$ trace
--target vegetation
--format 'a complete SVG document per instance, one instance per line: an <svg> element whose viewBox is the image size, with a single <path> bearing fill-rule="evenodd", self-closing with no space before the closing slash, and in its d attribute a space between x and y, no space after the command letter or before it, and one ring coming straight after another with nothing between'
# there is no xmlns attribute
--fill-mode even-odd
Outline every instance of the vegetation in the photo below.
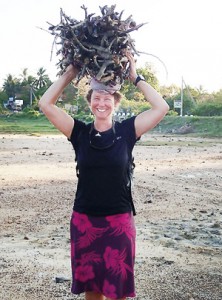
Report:
<svg viewBox="0 0 222 300"><path fill-rule="evenodd" d="M171 134L176 135L181 132L179 130L188 124L192 127L192 131L186 134L190 136L213 137L217 137L222 138L222 117L194 117L166 116L160 123L160 124L153 129L150 133L165 134ZM30 134L59 134L59 132L46 118L43 114L38 112L34 110L28 110L25 112L19 113L2 116L0 119L0 134L4 133L17 134L23 133ZM92 115L86 115L79 113L81 114L75 116L89 123L92 119Z"/></svg>
<svg viewBox="0 0 222 300"><path fill-rule="evenodd" d="M27 68L23 69L22 73L18 77L14 77L10 74L6 77L3 83L2 90L0 90L0 108L4 108L4 102L7 102L9 98L18 99L22 99L24 102L24 107L32 106L34 100L38 100L45 91L52 83L47 74L45 69L41 67L37 72L36 76L29 75Z"/></svg>
<svg viewBox="0 0 222 300"><path fill-rule="evenodd" d="M189 136L212 137L217 137L221 138L222 136L222 116L214 117L190 116L184 117L176 116L166 116L159 125L154 128L153 132L165 133L180 134L188 134ZM183 133L183 128L190 128L190 130L186 131L186 129Z"/></svg>
<svg viewBox="0 0 222 300"><path fill-rule="evenodd" d="M44 115L39 113L35 111L29 111L31 112L23 113L13 114L6 116L2 116L0 119L0 133L4 133L19 134L23 133L28 134L59 134L59 131L46 119Z"/></svg>
<svg viewBox="0 0 222 300"><path fill-rule="evenodd" d="M202 87L194 88L185 85L183 90L179 87L175 85L167 86L160 86L152 66L147 63L143 68L138 69L138 73L143 75L148 82L161 93L169 105L170 109L169 113L154 131L165 132L174 132L179 128L188 124L194 129L190 134L200 134L204 136L221 136L222 128L222 89L214 93L207 93ZM38 101L42 95L52 83L44 68L40 68L35 76L28 74L28 70L24 69L22 73L18 77L14 77L10 74L7 75L0 91L0 132L16 132L41 133L45 132L50 133L56 133L57 131L45 118L39 111ZM89 87L86 79L83 79L78 83L78 90L74 85L70 84L58 100L58 105L80 119L89 122L93 119L85 99L85 95ZM127 115L135 115L149 108L149 103L145 100L143 94L131 83L126 80L122 90L124 96L121 102L118 113L124 113ZM16 113L5 108L4 104L11 96L14 99L22 99L24 103L22 112ZM180 109L174 108L175 100L183 98L183 108L182 106L183 117L180 117Z"/></svg>

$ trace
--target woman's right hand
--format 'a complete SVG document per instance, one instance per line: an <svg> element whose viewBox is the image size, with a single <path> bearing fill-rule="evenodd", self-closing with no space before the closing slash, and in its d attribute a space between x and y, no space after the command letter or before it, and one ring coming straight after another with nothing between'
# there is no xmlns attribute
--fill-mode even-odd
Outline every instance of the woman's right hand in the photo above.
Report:
<svg viewBox="0 0 222 300"><path fill-rule="evenodd" d="M71 81L75 78L79 71L73 64L70 64L66 69L64 73L64 74L69 76L70 79L71 77Z"/></svg>

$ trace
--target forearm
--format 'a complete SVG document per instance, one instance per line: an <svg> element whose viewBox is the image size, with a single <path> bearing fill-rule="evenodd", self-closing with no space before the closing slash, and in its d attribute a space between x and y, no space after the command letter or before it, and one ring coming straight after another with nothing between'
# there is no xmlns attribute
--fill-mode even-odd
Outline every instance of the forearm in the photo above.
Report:
<svg viewBox="0 0 222 300"><path fill-rule="evenodd" d="M169 107L165 100L162 97L151 85L146 82L141 80L141 81L138 82L137 87L143 94L145 98L150 104L153 109L157 109L164 110L168 111Z"/></svg>
<svg viewBox="0 0 222 300"><path fill-rule="evenodd" d="M68 137L70 137L74 125L74 121L73 118L62 109L56 106L56 104L57 100L67 85L74 79L77 74L77 70L71 65L67 68L67 71L56 81L51 85L41 98L39 102L39 106L42 111L52 124L65 135Z"/></svg>
<svg viewBox="0 0 222 300"><path fill-rule="evenodd" d="M77 73L77 71L73 68L69 68L60 78L51 85L41 98L39 102L39 105L42 110L46 109L45 108L56 104L58 98L59 98L63 91L66 87L75 77Z"/></svg>

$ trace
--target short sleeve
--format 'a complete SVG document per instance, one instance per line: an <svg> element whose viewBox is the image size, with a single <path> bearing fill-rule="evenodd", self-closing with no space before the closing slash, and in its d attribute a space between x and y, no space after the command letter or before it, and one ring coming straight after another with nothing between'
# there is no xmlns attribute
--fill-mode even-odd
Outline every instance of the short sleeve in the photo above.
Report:
<svg viewBox="0 0 222 300"><path fill-rule="evenodd" d="M132 150L135 144L140 138L138 138L136 137L135 124L135 120L136 116L134 116L125 120L120 123L121 125L121 129L125 138L126 138L128 145L128 146Z"/></svg>
<svg viewBox="0 0 222 300"><path fill-rule="evenodd" d="M83 122L79 120L74 118L74 124L70 138L67 140L71 142L74 148L75 149L76 149L79 137L84 129L86 128L86 124Z"/></svg>

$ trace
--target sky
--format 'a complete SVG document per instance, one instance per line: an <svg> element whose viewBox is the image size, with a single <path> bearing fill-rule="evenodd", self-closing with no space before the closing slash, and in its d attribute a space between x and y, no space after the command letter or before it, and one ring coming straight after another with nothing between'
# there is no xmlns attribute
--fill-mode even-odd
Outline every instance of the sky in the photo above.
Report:
<svg viewBox="0 0 222 300"><path fill-rule="evenodd" d="M88 9L88 13L94 13L101 16L99 7L106 5L110 6L115 4L117 13L123 11L122 19L126 19L131 15L137 24L148 23L131 34L137 51L153 54L160 59L146 54L140 54L137 58L137 67L144 67L146 63L151 63L155 71L160 84L168 86L172 84L181 85L182 80L188 85L194 88L201 88L208 92L216 92L222 89L222 41L221 32L222 28L221 7L221 0L138 0L134 1L120 0L113 1L109 0L104 1L100 0L95 1L89 0L1 0L0 9L0 88L9 73L18 78L26 67L29 75L35 76L38 69L43 66L52 81L56 80L58 71L56 64L59 58L56 54L56 49L52 47L54 37L47 31L50 23L56 26L60 21L60 9L62 8L67 15L79 21L84 20L84 10L80 8L84 4Z"/></svg>

